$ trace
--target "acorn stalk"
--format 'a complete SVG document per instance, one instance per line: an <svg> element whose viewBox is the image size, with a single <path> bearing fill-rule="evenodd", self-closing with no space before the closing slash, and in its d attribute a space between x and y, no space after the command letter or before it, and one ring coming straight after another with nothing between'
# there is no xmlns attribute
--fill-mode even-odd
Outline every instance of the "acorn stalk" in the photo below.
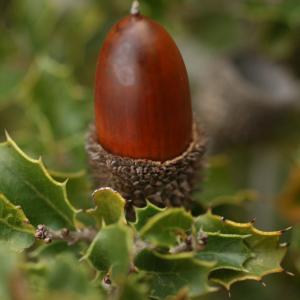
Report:
<svg viewBox="0 0 300 300"><path fill-rule="evenodd" d="M148 200L159 206L182 206L189 208L191 204L191 191L198 176L202 163L205 146L205 138L193 120L190 91L187 73L182 57L174 41L164 28L150 19L140 14L138 1L134 1L131 10L131 14L114 25L108 34L99 53L96 73L95 92L95 125L91 126L86 146L90 164L97 187L108 186L120 192L127 201L126 210L128 219L134 218L134 206L141 207L145 206Z"/></svg>

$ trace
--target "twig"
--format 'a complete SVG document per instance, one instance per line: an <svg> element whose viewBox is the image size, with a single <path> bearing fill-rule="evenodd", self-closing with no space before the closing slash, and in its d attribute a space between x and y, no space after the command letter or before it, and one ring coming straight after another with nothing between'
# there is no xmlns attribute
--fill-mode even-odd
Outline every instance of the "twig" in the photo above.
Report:
<svg viewBox="0 0 300 300"><path fill-rule="evenodd" d="M49 228L45 225L41 224L43 225L38 225L35 234L36 239L42 240L46 243L50 243L55 240L60 240L65 241L70 245L76 244L78 242L82 241L90 243L94 238L96 234L96 230L90 228L86 228L82 230L76 231L71 231L66 228L61 229L56 231Z"/></svg>
<svg viewBox="0 0 300 300"><path fill-rule="evenodd" d="M195 235L192 234L186 237L184 241L178 245L172 248L168 251L172 254L175 254L183 252L198 251L196 252L203 250L208 241L208 236L201 228L198 233Z"/></svg>

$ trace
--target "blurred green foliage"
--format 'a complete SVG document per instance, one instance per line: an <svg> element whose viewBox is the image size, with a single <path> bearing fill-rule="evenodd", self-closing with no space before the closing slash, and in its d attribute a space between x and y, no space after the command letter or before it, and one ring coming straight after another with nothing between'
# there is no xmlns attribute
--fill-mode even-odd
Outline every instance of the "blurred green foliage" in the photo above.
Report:
<svg viewBox="0 0 300 300"><path fill-rule="evenodd" d="M90 204L86 196L89 190L89 184L76 173L64 174L56 171L77 171L86 168L84 145L84 137L89 124L93 118L93 82L98 51L105 36L111 25L127 14L131 0L0 0L0 139L4 139L5 128L26 152L36 157L41 154L49 167L55 171L55 177L62 181L67 177L71 177L70 184L74 183L70 192L76 209L82 201L87 208ZM266 55L285 64L300 77L300 0L294 0L151 0L141 1L144 14L156 19L166 27L176 37L187 36L206 46L211 53L226 54L245 49L253 50ZM268 199L260 204L251 203L239 208L217 208L218 212L240 218L247 218L256 215L261 225L268 228L287 225L292 221L278 214L276 201L288 180L288 171L295 163L294 157L299 147L299 123L297 114L293 119L288 117L280 127L280 137L284 137L284 142L276 136L265 145L249 145L224 153L230 160L229 169L221 168L219 172L210 171L209 189L204 191L207 199L227 193L231 195L236 191L250 188L261 193L259 200ZM279 279L264 290L251 284L244 284L232 290L233 299L245 298L268 299L283 297L287 299L298 299L300 294L299 286L300 276L296 276L293 280ZM1 269L0 278L5 273L6 265L15 265L17 260L11 256L1 259ZM293 260L298 261L300 245L295 242L291 258L291 268L294 268ZM71 282L69 286L74 286L81 279L80 274ZM0 284L0 299L6 293L4 285ZM66 264L72 265L72 258L66 258ZM56 270L54 262L50 272L61 272ZM262 170L268 170L262 175ZM217 294L219 300L222 294ZM206 299L213 299L213 295Z"/></svg>

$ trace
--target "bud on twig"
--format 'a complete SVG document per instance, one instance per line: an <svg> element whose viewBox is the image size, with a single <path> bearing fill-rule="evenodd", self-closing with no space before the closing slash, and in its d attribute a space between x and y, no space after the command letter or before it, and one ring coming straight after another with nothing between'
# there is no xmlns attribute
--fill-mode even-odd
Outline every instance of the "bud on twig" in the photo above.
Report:
<svg viewBox="0 0 300 300"><path fill-rule="evenodd" d="M78 242L83 241L90 243L94 238L96 234L96 232L94 229L86 228L80 231L70 231L66 228L61 229L56 231L49 228L45 225L38 225L35 234L36 239L41 240L48 244L55 240L60 240L65 241L70 245L72 245Z"/></svg>

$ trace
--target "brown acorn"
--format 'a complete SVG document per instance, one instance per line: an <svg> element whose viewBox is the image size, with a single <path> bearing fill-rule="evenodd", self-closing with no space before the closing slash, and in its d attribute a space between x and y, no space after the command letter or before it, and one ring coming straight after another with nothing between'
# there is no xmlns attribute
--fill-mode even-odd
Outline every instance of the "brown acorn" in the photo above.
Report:
<svg viewBox="0 0 300 300"><path fill-rule="evenodd" d="M87 146L90 164L94 172L95 182L98 187L108 186L120 192L127 201L128 218L132 217L132 205L140 207L146 205L146 199L160 206L184 206L188 208L190 204L190 194L203 157L205 140L193 122L190 91L187 73L182 57L175 43L168 33L157 23L139 13L138 2L134 1L130 15L121 20L111 29L106 38L99 55L96 72L95 95L95 125L90 130Z"/></svg>

